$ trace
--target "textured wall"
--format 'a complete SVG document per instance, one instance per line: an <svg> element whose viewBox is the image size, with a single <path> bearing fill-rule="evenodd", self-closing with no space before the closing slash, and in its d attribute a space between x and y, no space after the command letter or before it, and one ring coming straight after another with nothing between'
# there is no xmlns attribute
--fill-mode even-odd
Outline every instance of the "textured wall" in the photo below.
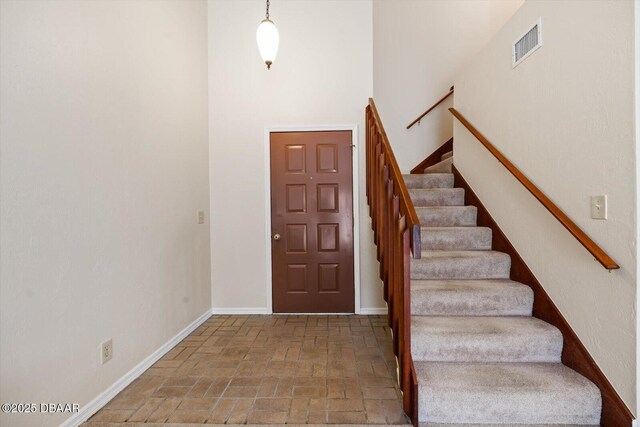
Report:
<svg viewBox="0 0 640 427"><path fill-rule="evenodd" d="M470 61L522 4L523 0L496 0L396 1L374 0L373 6L374 28L374 97L401 169L407 172L452 136L452 119L447 110L452 104L452 97L430 113L421 123L407 130L406 126L445 94L453 83L456 76Z"/></svg>
<svg viewBox="0 0 640 427"><path fill-rule="evenodd" d="M456 107L465 116L596 242L617 261L622 269L610 273L603 269L583 247L458 123L455 128L455 163L542 284L601 368L630 408L636 410L636 294L637 290L636 227L636 180L634 116L634 2L580 1L530 1L525 4L456 81ZM511 68L510 45L542 17L543 46L515 68ZM609 220L603 221L590 219L590 196L602 194L609 196Z"/></svg>
<svg viewBox="0 0 640 427"><path fill-rule="evenodd" d="M0 107L2 118L0 134L0 189L2 201L0 215L0 402L28 402L87 403L210 308L209 227L196 224L197 210L208 211L207 68L207 3L192 1L93 1L1 1L0 6ZM0 424L10 426L59 425L68 415L1 415ZM113 337L114 357L107 365L100 365L99 344Z"/></svg>
<svg viewBox="0 0 640 427"><path fill-rule="evenodd" d="M255 40L256 29L264 14L264 1L209 1L210 136L210 159L212 230L212 306L219 311L267 311L271 297L267 290L267 273L272 268L265 251L269 236L265 221L265 173L267 169L265 150L265 128L279 126L359 125L360 188L364 190L364 109L372 92L372 16L370 1L313 2L307 1L280 1L271 3L271 17L280 31L280 48L274 64L268 72L261 60ZM384 308L364 192L360 190L360 232L361 304L363 308Z"/></svg>

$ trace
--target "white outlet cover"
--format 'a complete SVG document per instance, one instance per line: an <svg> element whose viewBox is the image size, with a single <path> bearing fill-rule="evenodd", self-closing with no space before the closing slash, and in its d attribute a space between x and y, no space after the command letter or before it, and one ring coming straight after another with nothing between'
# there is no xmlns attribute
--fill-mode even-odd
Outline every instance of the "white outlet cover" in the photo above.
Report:
<svg viewBox="0 0 640 427"><path fill-rule="evenodd" d="M591 196L591 219L598 219L607 220L607 195L601 195L599 196Z"/></svg>
<svg viewBox="0 0 640 427"><path fill-rule="evenodd" d="M204 224L205 220L205 215L204 211L198 211L198 224Z"/></svg>
<svg viewBox="0 0 640 427"><path fill-rule="evenodd" d="M113 356L113 346L112 339L109 340L104 342L103 342L101 346L101 363L104 364L111 360Z"/></svg>

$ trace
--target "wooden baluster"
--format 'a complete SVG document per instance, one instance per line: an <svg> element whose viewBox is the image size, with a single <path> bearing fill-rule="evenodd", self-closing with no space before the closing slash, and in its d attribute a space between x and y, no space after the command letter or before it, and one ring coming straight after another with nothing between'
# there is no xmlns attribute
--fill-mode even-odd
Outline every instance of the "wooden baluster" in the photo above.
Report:
<svg viewBox="0 0 640 427"><path fill-rule="evenodd" d="M371 130L372 146L371 158L370 163L371 169L370 173L371 191L371 201L370 214L372 221L372 230L374 230L374 243L376 243L375 229L376 199L376 182L377 160L378 144L376 128L374 123Z"/></svg>
<svg viewBox="0 0 640 427"><path fill-rule="evenodd" d="M400 219L399 210L400 202L398 196L394 194L390 203L390 207L393 220L390 225L391 235L392 238L390 243L391 259L392 268L390 274L392 286L393 298L396 303L390 313L392 315L393 341L393 350L395 355L398 357L401 351L399 337L397 331L398 326L397 322L398 318L396 314L398 299L398 294L397 290L400 285L398 281L399 274L401 274L402 265L398 263L397 249L399 240L399 236L397 232L397 224Z"/></svg>
<svg viewBox="0 0 640 427"><path fill-rule="evenodd" d="M388 264L388 256L389 252L388 247L388 229L387 225L388 219L388 208L387 199L389 176L389 168L386 161L382 171L380 191L381 189L381 200L382 200L380 212L381 226L381 236L380 240L381 244L381 255L379 269L380 269L379 274L381 279L385 285L385 287L388 287L387 275L386 275Z"/></svg>
<svg viewBox="0 0 640 427"><path fill-rule="evenodd" d="M379 205L380 201L379 197L380 177L379 171L380 167L382 151L382 144L380 140L380 135L376 130L375 137L376 145L375 149L374 168L373 172L374 192L373 198L374 202L374 243L378 244L379 240Z"/></svg>
<svg viewBox="0 0 640 427"><path fill-rule="evenodd" d="M403 292L402 303L403 307L402 318L403 327L401 332L402 346L404 350L402 357L402 361L403 369L401 373L403 377L402 381L405 386L403 389L404 393L403 397L405 410L407 413L411 413L413 402L411 394L410 379L411 370L409 368L412 364L411 358L410 313L410 231L405 228L402 234L402 249L401 253L403 258L403 275L402 282Z"/></svg>
<svg viewBox="0 0 640 427"><path fill-rule="evenodd" d="M365 171L366 180L365 178L366 197L367 203L370 207L370 197L369 199L370 189L369 176L368 174L370 170L369 158L370 148L370 106L365 107L365 163L366 164Z"/></svg>
<svg viewBox="0 0 640 427"><path fill-rule="evenodd" d="M392 319L391 314L394 303L393 294L393 280L390 272L392 267L393 261L392 230L391 224L393 223L392 202L393 199L394 183L393 179L390 175L386 185L385 198L385 240L385 262L383 268L386 294L388 295L388 302L389 306L388 313L388 321L390 326L392 326ZM391 171L388 167L389 175Z"/></svg>
<svg viewBox="0 0 640 427"><path fill-rule="evenodd" d="M407 217L399 213L398 219L394 225L394 231L397 235L396 244L394 247L394 258L398 267L395 281L396 285L396 304L395 308L396 326L394 330L394 337L397 337L398 344L398 352L399 384L404 393L403 385L404 377L403 372L406 368L403 357L406 351L405 345L402 332L404 327L402 314L403 304L402 298L404 291L404 267L402 246L403 244L403 232L406 228L406 223Z"/></svg>
<svg viewBox="0 0 640 427"><path fill-rule="evenodd" d="M370 207L369 205L370 216L373 222L373 215L375 203L375 185L374 183L375 159L376 148L377 144L375 127L375 123L372 119L369 127L370 143L369 161L369 165L370 199ZM372 229L374 227L372 221Z"/></svg>
<svg viewBox="0 0 640 427"><path fill-rule="evenodd" d="M370 145L369 156L369 168L370 192L369 196L371 205L370 206L370 215L373 211L374 188L373 179L373 172L375 169L375 165L374 161L375 157L376 142L375 123L372 116L370 114L370 121L368 126L369 132Z"/></svg>
<svg viewBox="0 0 640 427"><path fill-rule="evenodd" d="M375 166L376 164L374 183L375 181L375 193L374 197L376 201L375 204L375 211L374 215L375 219L375 223L374 238L377 245L377 260L380 261L381 257L382 246L380 238L381 234L380 223L380 210L382 201L380 196L381 188L381 175L384 164L381 152L382 148L380 143L376 151L376 155Z"/></svg>
<svg viewBox="0 0 640 427"><path fill-rule="evenodd" d="M370 121L368 121L366 130L368 137L368 146L366 154L367 162L366 174L366 178L368 185L368 197L369 213L370 219L372 214L372 205L373 201L371 196L372 192L371 171L372 167L371 161L373 148L373 134Z"/></svg>
<svg viewBox="0 0 640 427"><path fill-rule="evenodd" d="M385 163L385 155L381 144L381 151L378 157L377 184L376 187L377 192L376 197L377 200L376 205L376 234L378 245L378 261L382 262L382 257L385 249L384 245L383 232L384 234L383 225L384 195L384 176L386 164Z"/></svg>
<svg viewBox="0 0 640 427"><path fill-rule="evenodd" d="M389 172L389 168L387 168L387 179L385 187L385 245L386 250L385 257L384 269L383 273L385 280L390 281L390 266L392 263L392 252L391 237L393 230L392 223L393 225L392 210L392 202L394 185L394 181Z"/></svg>

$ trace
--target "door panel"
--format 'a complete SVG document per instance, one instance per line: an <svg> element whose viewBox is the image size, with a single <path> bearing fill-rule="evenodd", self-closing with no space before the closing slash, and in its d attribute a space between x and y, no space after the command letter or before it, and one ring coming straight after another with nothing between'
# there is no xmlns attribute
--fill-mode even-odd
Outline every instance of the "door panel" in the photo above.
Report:
<svg viewBox="0 0 640 427"><path fill-rule="evenodd" d="M272 236L280 235L272 240L273 312L354 312L353 246L352 131L325 131L320 132L279 132L270 134L271 176L271 200Z"/></svg>

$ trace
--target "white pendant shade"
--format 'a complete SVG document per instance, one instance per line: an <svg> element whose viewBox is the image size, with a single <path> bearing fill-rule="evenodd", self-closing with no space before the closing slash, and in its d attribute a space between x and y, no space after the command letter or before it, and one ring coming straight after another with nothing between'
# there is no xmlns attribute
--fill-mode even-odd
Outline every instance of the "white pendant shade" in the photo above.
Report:
<svg viewBox="0 0 640 427"><path fill-rule="evenodd" d="M275 58L278 50L279 38L279 33L276 27L272 21L268 19L264 19L259 26L256 34L257 42L261 56L269 69Z"/></svg>

